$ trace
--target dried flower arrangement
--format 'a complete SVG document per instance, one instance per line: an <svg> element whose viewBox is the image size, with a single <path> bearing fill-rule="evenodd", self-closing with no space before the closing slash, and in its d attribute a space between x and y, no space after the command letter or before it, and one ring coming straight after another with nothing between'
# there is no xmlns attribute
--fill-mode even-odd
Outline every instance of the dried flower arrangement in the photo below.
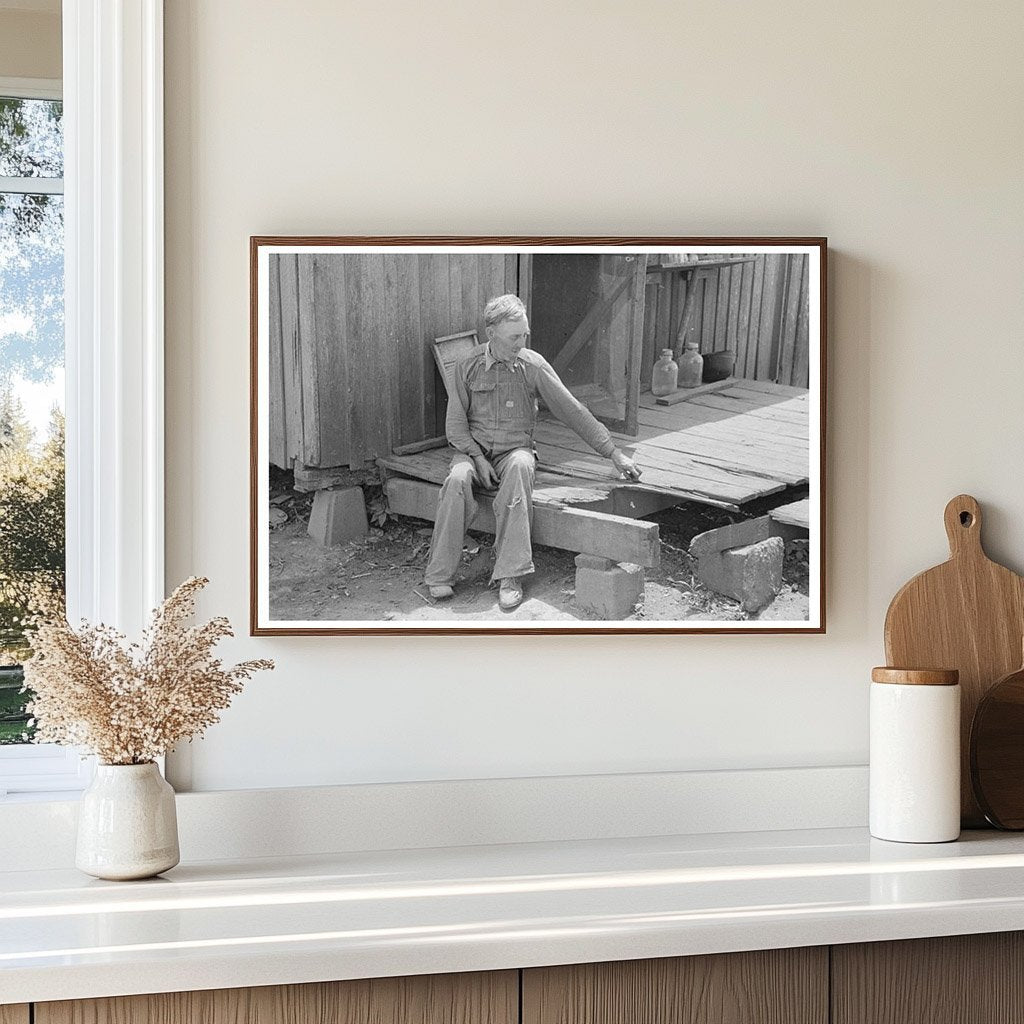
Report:
<svg viewBox="0 0 1024 1024"><path fill-rule="evenodd" d="M105 764L122 765L149 763L183 739L195 737L219 720L219 716L252 673L274 668L272 660L248 660L226 669L212 651L220 639L234 635L227 619L220 616L203 625L189 627L184 623L194 614L196 594L210 581L194 576L181 584L155 611L140 643L126 644L126 636L111 627L84 622L75 631L63 616L37 616L32 643L34 654L25 662L25 688L35 695L27 707L37 720L36 741L87 748Z"/></svg>

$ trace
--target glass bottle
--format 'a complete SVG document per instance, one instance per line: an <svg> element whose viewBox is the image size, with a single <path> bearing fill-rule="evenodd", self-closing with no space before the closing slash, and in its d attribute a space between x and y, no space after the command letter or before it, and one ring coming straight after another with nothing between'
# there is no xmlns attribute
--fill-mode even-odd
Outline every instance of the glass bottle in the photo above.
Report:
<svg viewBox="0 0 1024 1024"><path fill-rule="evenodd" d="M673 353L671 349L663 349L659 360L654 365L652 374L651 393L656 396L662 396L670 394L677 389L679 367L673 358Z"/></svg>
<svg viewBox="0 0 1024 1024"><path fill-rule="evenodd" d="M685 349L679 360L679 373L678 384L680 388L694 388L702 383L703 359L698 350L698 344L696 340L691 339L686 342Z"/></svg>

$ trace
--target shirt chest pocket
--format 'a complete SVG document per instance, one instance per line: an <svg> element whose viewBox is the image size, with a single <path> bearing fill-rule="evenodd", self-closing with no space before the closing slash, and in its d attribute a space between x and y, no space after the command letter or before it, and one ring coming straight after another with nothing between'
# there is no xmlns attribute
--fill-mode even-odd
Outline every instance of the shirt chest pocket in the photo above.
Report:
<svg viewBox="0 0 1024 1024"><path fill-rule="evenodd" d="M470 411L474 418L478 418L486 420L494 420L498 415L498 397L497 386L494 382L476 381L469 381L468 386L470 393L471 407Z"/></svg>

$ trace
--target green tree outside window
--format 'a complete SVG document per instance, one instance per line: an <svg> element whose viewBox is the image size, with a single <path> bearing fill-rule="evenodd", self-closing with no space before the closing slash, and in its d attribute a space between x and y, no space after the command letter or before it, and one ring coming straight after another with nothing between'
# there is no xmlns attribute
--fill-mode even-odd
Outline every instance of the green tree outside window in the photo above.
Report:
<svg viewBox="0 0 1024 1024"><path fill-rule="evenodd" d="M21 661L31 653L31 635L25 617L42 605L62 605L65 586L65 550L64 419L59 407L49 409L49 423L40 426L39 398L63 365L63 284L62 105L58 101L0 97L0 743L20 743L32 739L32 727L23 709L29 695L22 693Z"/></svg>

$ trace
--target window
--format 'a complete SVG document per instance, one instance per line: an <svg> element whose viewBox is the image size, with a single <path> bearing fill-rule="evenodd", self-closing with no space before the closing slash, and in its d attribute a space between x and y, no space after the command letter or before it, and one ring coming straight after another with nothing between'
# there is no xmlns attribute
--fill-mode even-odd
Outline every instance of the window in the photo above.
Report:
<svg viewBox="0 0 1024 1024"><path fill-rule="evenodd" d="M57 83L0 83L0 775L3 788L32 789L37 785L75 787L83 780L77 756L49 745L31 746L32 724L24 706L31 695L22 692L23 675L19 664L31 651L31 638L24 628L24 617L40 599L63 605L65 586L64 423L64 261L63 108Z"/></svg>
<svg viewBox="0 0 1024 1024"><path fill-rule="evenodd" d="M25 707L20 661L30 652L30 642L22 623L32 601L44 595L63 602L65 571L64 488L64 300L63 107L57 82L0 83L0 774L4 788L78 787L82 774L76 755L51 746L25 746L33 731Z"/></svg>
<svg viewBox="0 0 1024 1024"><path fill-rule="evenodd" d="M162 0L111 0L102 4L65 0L62 11L63 98L64 343L66 411L65 515L66 531L65 587L68 618L105 622L137 637L148 613L165 595L163 556L163 123ZM33 744L0 745L0 791L59 793L81 787L90 766L74 752ZM39 91L40 82L0 80L0 97L61 100L61 82ZM4 175L33 178L23 195L61 195L51 165L49 173Z"/></svg>

